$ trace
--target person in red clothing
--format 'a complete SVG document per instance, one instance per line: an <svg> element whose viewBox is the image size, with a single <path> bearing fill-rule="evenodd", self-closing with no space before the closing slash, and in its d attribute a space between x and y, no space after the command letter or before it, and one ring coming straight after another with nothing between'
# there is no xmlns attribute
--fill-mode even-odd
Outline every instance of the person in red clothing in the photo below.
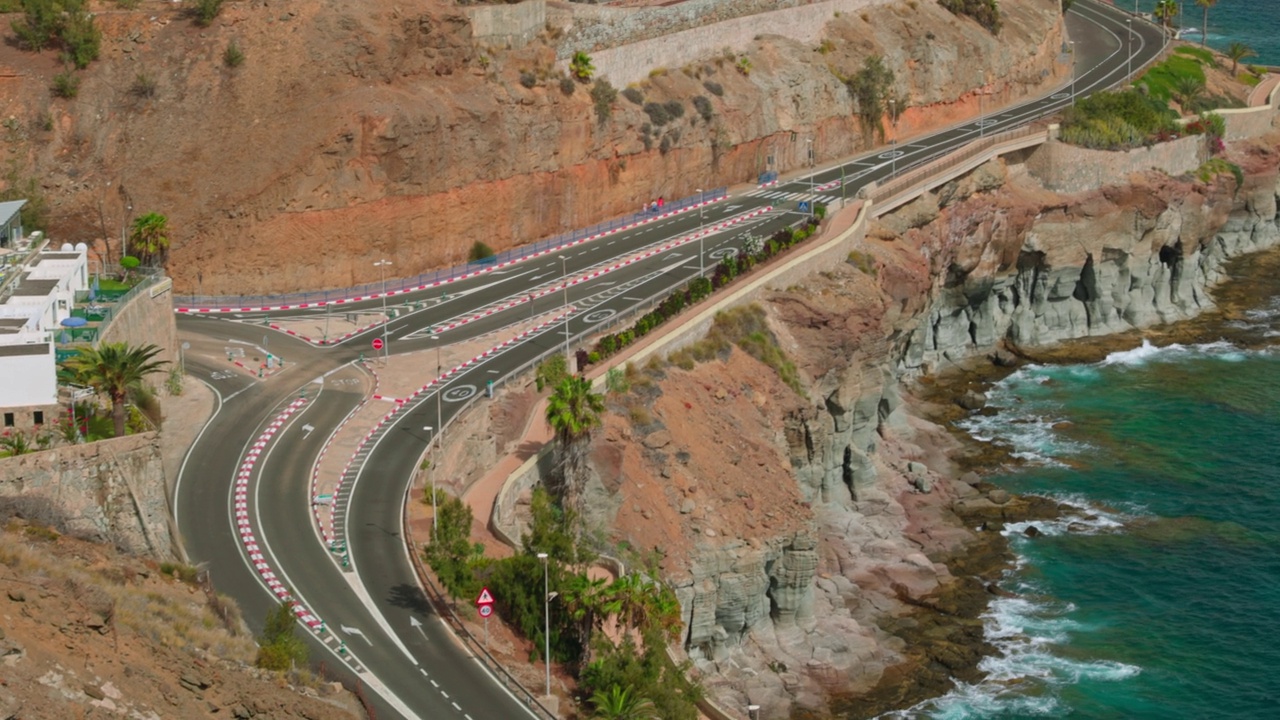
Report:
<svg viewBox="0 0 1280 720"><path fill-rule="evenodd" d="M663 197L660 196L657 202L658 209L660 210L662 209L664 205L664 201Z"/></svg>

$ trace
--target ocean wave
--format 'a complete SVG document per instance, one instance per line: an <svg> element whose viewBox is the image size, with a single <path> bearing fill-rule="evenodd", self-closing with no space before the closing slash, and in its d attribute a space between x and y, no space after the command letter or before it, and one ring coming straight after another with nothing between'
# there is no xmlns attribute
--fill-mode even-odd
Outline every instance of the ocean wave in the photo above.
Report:
<svg viewBox="0 0 1280 720"><path fill-rule="evenodd" d="M1119 365L1132 367L1145 365L1153 361L1179 361L1195 356L1211 358L1232 362L1238 362L1247 358L1248 352L1227 341L1189 345L1185 345L1176 343L1164 346L1155 346L1148 340L1144 339L1139 347L1130 350L1113 352L1097 364L1100 368Z"/></svg>
<svg viewBox="0 0 1280 720"><path fill-rule="evenodd" d="M1145 515L1142 509L1136 507L1121 509L1100 507L1077 495L1067 494L1046 494L1047 497L1071 509L1059 518L1044 520L1033 520L1008 523L1003 527L1002 534L1011 538L1024 537L1027 529L1034 526L1042 535L1052 536L1071 534L1093 535L1118 532L1134 520Z"/></svg>
<svg viewBox="0 0 1280 720"><path fill-rule="evenodd" d="M1066 466L1058 458L1079 454L1089 449L1086 444L1067 438L1055 428L1063 422L1061 415L1049 414L1038 414L1033 404L1011 402L1007 405L1002 403L999 413L987 416L977 415L959 421L957 425L979 441L988 442L1007 449L1012 456L1033 464L1052 466Z"/></svg>
<svg viewBox="0 0 1280 720"><path fill-rule="evenodd" d="M1015 597L996 598L982 617L986 639L1000 651L982 660L978 668L987 674L982 682L971 684L961 684L945 695L919 704L909 709L879 716L886 719L943 718L958 720L986 718L1060 717L1070 715L1072 710L1061 701L1057 689L1084 681L1119 682L1142 673L1139 666L1108 660L1084 660L1060 656L1056 650L1070 641L1072 635L1092 630L1070 616L1076 609L1074 605L1042 596L1021 570L1027 561L1020 557L1018 565L1006 575L1006 582L1020 594Z"/></svg>

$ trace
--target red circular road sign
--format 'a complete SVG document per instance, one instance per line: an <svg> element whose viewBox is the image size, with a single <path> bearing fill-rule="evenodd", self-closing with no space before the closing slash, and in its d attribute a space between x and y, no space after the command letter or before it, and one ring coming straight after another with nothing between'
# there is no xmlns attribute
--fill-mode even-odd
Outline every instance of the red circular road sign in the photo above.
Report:
<svg viewBox="0 0 1280 720"><path fill-rule="evenodd" d="M372 341L372 346L374 350L380 350L384 347L384 343L382 338L375 337Z"/></svg>
<svg viewBox="0 0 1280 720"><path fill-rule="evenodd" d="M480 616L485 618L489 617L493 613L493 609L491 605L486 604L484 605L480 605L478 609Z"/></svg>

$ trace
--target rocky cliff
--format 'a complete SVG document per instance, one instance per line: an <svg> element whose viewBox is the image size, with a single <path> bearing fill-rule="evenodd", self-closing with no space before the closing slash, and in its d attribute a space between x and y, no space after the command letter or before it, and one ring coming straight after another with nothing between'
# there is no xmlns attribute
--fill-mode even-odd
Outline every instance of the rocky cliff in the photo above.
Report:
<svg viewBox="0 0 1280 720"><path fill-rule="evenodd" d="M854 74L869 55L881 55L897 75L901 133L942 126L970 114L983 87L990 107L1045 89L1066 71L1059 59L1063 28L1056 0L1004 0L1005 25L999 37L931 2L895 2L831 17L819 47L763 33L750 36L730 54L750 59L750 72L739 71L720 46L704 61L666 69L658 52L649 78L636 85L646 102L679 104L684 115L660 127L639 106L619 95L599 122L588 85L560 81L555 31L518 50L489 49L473 39L466 15L445 0L422 3L252 0L227 4L209 28L197 28L176 9L151 7L98 13L104 36L102 57L81 74L74 99L52 96L53 77L63 70L52 53L34 54L0 45L0 92L10 116L0 147L15 162L15 179L38 178L51 208L53 237L112 239L109 258L117 254L120 230L143 211L168 215L173 246L169 269L179 293L256 293L340 287L378 279L372 261L394 256L394 273L405 277L465 258L473 240L501 249L632 211L651 198L749 180L769 168L785 171L808 164L805 139L813 138L818 163L867 144L842 78ZM228 65L225 53L233 43L244 56L241 65ZM706 113L691 104L696 95L706 98ZM982 65L958 59L983 56Z"/></svg>
<svg viewBox="0 0 1280 720"><path fill-rule="evenodd" d="M108 544L127 553L159 559L172 559L174 550L170 528L165 476L158 433L144 433L80 445L61 446L49 450L0 459L0 501L25 518L56 527L69 534L95 542Z"/></svg>
<svg viewBox="0 0 1280 720"><path fill-rule="evenodd" d="M1226 175L1208 183L1151 172L1087 194L1058 195L1037 186L1022 157L992 162L877 221L860 251L766 300L772 331L803 379L803 396L780 382L768 368L737 350L691 369L654 362L635 373L632 391L612 400L616 412L592 456L600 482L590 506L626 548L661 554L661 571L680 596L687 629L684 647L725 707L763 706L762 717L782 717L808 709L821 712L838 699L871 692L875 699L853 711L873 714L941 691L953 676L973 678L983 642L978 613L992 575L974 556L992 552L991 533L973 533L956 513L980 520L1039 510L979 482L961 482L947 457L954 445L940 428L923 420L904 382L965 358L1047 346L1062 340L1130 330L1191 317L1212 305L1208 289L1221 280L1225 259L1279 244L1280 152L1276 136L1233 148L1231 158L1246 171L1243 187Z"/></svg>

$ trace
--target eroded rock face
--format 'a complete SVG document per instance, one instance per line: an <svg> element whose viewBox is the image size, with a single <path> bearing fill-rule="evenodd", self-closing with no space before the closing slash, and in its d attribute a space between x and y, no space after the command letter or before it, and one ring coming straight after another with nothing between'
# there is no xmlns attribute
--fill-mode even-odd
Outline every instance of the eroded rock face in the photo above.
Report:
<svg viewBox="0 0 1280 720"><path fill-rule="evenodd" d="M888 219L881 227L928 256L935 300L902 347L901 364L904 371L926 371L942 362L982 354L1003 341L1017 347L1045 346L1067 339L1105 335L1190 318L1213 306L1207 290L1221 279L1223 263L1231 257L1271 247L1280 241L1276 210L1279 188L1274 171L1253 176L1238 193L1227 180L1210 185L1153 174L1136 180L1134 184L1060 199L1049 204L1013 189L972 198L941 210L938 218L922 226L901 230L902 220Z"/></svg>
<svg viewBox="0 0 1280 720"><path fill-rule="evenodd" d="M765 297L771 327L805 379L805 398L769 382L769 370L738 353L687 372L671 368L657 381L662 396L652 405L665 431L610 431L600 443L620 446L622 459L601 472L619 498L616 531L627 539L661 536L664 575L677 591L687 621L684 646L714 696L727 706L761 704L765 716L784 716L798 708L826 709L833 698L866 695L870 714L945 689L954 677L972 677L981 644L981 623L973 619L991 591L975 577L1001 563L1002 548L969 529L985 523L1054 513L970 477L953 480L945 432L918 418L900 383L944 361L991 354L1005 342L1027 348L1189 317L1209 306L1208 288L1220 278L1224 259L1277 244L1278 151L1265 143L1234 155L1249 175L1238 193L1229 182L1211 185L1153 175L1088 194L1058 196L1030 186L1020 169L993 162L875 224L863 247L797 286ZM931 611L915 637L921 645L906 645L896 618L922 607ZM774 464L785 464L785 482Z"/></svg>

